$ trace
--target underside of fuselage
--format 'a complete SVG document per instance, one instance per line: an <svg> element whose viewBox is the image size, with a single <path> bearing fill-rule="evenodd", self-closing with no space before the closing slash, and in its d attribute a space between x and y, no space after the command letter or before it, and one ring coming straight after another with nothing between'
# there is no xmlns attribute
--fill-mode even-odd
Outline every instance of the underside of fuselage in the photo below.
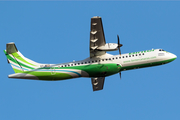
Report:
<svg viewBox="0 0 180 120"><path fill-rule="evenodd" d="M62 80L74 78L83 77L91 77L89 78L96 77L104 77L112 75L117 73L121 70L121 66L118 64L113 63L109 64L97 64L89 65L75 66L59 68L60 67L51 67L41 68L29 71L25 71L21 73L12 74L7 77L11 78L30 79L47 80Z"/></svg>

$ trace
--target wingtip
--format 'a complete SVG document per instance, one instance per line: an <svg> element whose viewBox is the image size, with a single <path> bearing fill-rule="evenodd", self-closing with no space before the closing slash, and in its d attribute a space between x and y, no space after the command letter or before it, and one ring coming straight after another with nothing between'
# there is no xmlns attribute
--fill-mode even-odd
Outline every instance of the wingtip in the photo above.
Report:
<svg viewBox="0 0 180 120"><path fill-rule="evenodd" d="M91 18L102 18L99 16L94 16Z"/></svg>
<svg viewBox="0 0 180 120"><path fill-rule="evenodd" d="M16 44L13 42L8 42L10 43L6 43L9 44Z"/></svg>

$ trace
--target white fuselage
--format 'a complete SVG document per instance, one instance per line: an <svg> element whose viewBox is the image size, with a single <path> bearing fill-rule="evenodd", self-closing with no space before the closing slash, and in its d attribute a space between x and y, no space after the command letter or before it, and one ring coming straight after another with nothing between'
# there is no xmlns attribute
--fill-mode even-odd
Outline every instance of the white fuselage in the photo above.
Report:
<svg viewBox="0 0 180 120"><path fill-rule="evenodd" d="M177 57L177 56L171 53L165 51L161 49L151 49L153 50L148 50L136 52L130 53L125 54L117 55L106 54L99 57L98 56L93 58L88 58L84 60L80 61L66 63L55 65L56 66L60 67L77 66L92 64L103 64L112 63L116 63L121 65L122 69L121 71L126 70L125 68L128 67L135 66L135 68L138 68L138 65L148 64L151 65L148 63L154 63L163 61L170 60ZM163 65L163 62L162 63Z"/></svg>

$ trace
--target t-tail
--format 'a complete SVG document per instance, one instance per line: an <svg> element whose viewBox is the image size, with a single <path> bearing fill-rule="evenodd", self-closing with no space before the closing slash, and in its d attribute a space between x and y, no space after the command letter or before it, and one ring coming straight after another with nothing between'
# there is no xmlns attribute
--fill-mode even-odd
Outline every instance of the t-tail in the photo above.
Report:
<svg viewBox="0 0 180 120"><path fill-rule="evenodd" d="M23 56L18 50L15 44L13 43L7 43L6 46L6 50L4 50L4 52L7 58L8 63L11 64L11 65L13 69L16 74L9 75L9 78L19 78L16 76L22 75L24 75L22 74L26 71L31 71L31 70L39 68L41 64L33 61Z"/></svg>

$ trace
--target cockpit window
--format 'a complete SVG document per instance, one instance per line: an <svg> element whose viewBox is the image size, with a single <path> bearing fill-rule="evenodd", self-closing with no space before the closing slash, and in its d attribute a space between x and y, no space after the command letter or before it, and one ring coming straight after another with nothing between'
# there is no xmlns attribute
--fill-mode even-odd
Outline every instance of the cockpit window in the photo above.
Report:
<svg viewBox="0 0 180 120"><path fill-rule="evenodd" d="M160 49L158 50L160 51L164 51L166 50Z"/></svg>

